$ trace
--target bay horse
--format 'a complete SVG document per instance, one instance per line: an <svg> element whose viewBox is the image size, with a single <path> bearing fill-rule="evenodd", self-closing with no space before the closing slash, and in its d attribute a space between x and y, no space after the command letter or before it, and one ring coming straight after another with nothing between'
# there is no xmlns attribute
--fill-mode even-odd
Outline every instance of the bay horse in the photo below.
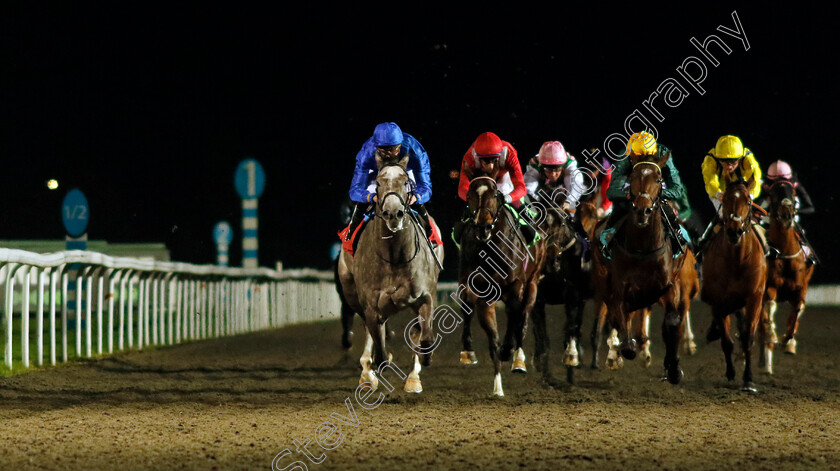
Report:
<svg viewBox="0 0 840 471"><path fill-rule="evenodd" d="M730 314L738 310L739 341L745 358L742 391L756 392L753 380L751 361L751 348L758 323L761 318L762 304L767 278L767 262L764 255L763 245L753 226L752 217L752 202L749 188L754 182L752 176L748 182L740 181L728 183L721 205L722 230L710 235L702 262L702 272L703 284L700 298L712 307L713 323L709 338L713 340L719 333L726 363L726 378L731 381L735 376L732 355L734 344L730 334Z"/></svg>
<svg viewBox="0 0 840 471"><path fill-rule="evenodd" d="M501 375L501 362L513 360L512 371L525 373L526 368L523 344L528 318L536 302L538 280L545 257L545 242L541 240L529 247L525 246L516 234L519 229L516 220L517 216L506 209L495 179L489 176L480 176L471 180L467 196L468 209L471 215L461 235L459 259L459 290L456 296L464 319L462 363L465 353L472 352L471 319L476 314L488 337L490 355L494 368L493 395L504 396ZM508 321L504 344L500 342L497 325L495 304L499 299L504 302Z"/></svg>
<svg viewBox="0 0 840 471"><path fill-rule="evenodd" d="M593 240L593 284L596 307L605 304L607 309L606 320L617 331L616 340L611 349L620 350L622 357L632 360L637 356L637 341L629 334L631 313L660 301L666 310L661 330L666 349L664 365L668 382L678 384L684 375L679 366L679 349L685 316L679 304L685 297L681 278L688 256L686 252L673 253L665 228L664 201L661 194L662 180L661 168L670 157L670 152L663 155L632 157L633 168L630 177L629 197L632 207L628 214L616 223L610 257L602 252L601 232L605 229L603 223L596 228Z"/></svg>
<svg viewBox="0 0 840 471"><path fill-rule="evenodd" d="M768 189L770 223L766 237L772 253L767 266L767 281L763 302L765 319L763 327L759 332L762 341L763 351L759 355L759 363L767 374L772 374L772 353L776 340L774 316L777 308L777 302L788 302L792 308L787 320L786 331L782 341L785 353L796 354L796 334L801 316L805 307L805 299L814 266L807 263L807 259L795 230L796 210L795 206L796 190L795 185L786 180L778 180Z"/></svg>
<svg viewBox="0 0 840 471"><path fill-rule="evenodd" d="M413 366L405 384L405 391L415 393L423 392L419 376L421 365L428 366L431 360L434 335L432 324L432 314L436 297L439 268L425 241L425 231L411 220L409 202L412 185L406 170L408 155L395 163L384 163L377 154L376 159L379 170L377 177L375 216L362 231L355 256L341 251L338 270L344 298L351 309L360 314L364 321L367 333L365 350L360 361L362 368L360 383L371 389L377 389L378 377L384 367L394 368L386 351L386 321L393 315L404 310L410 310L416 318L410 333L411 342L420 347L421 353L413 352ZM436 246L438 258L443 259L442 246Z"/></svg>
<svg viewBox="0 0 840 471"><path fill-rule="evenodd" d="M541 226L545 234L546 256L539 282L536 300L532 316L535 336L535 366L547 381L551 379L549 363L550 341L547 333L545 308L547 304L554 305L565 304L566 320L564 331L564 365L566 369L567 382L574 384L574 369L579 367L582 354L581 331L585 302L593 296L590 288L589 263L582 260L585 248L582 241L578 238L570 220L571 215L561 209L567 195L560 191L560 181L553 184L545 182L539 186L538 191L542 199L533 206L545 213ZM584 203L587 207L594 211L594 206L589 203ZM592 215L583 210L588 216Z"/></svg>

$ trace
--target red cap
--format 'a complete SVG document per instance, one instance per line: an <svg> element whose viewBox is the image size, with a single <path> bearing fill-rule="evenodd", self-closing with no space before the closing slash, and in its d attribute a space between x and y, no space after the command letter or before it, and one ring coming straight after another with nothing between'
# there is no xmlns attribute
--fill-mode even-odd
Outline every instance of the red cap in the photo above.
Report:
<svg viewBox="0 0 840 471"><path fill-rule="evenodd" d="M499 156L503 153L503 145L501 139L495 134L491 132L485 132L476 138L474 145L475 154L480 158L482 157Z"/></svg>

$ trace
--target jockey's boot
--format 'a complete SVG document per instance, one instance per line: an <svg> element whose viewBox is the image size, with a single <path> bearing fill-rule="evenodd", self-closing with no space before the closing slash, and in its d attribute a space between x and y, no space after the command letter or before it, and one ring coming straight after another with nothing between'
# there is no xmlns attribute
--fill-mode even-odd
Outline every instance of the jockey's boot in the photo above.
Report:
<svg viewBox="0 0 840 471"><path fill-rule="evenodd" d="M810 268L811 265L819 264L820 262L818 257L812 246L805 236L805 231L803 227L797 222L794 226L795 231L799 239L800 244L806 253L807 260L807 264Z"/></svg>
<svg viewBox="0 0 840 471"><path fill-rule="evenodd" d="M419 221L423 228L427 238L431 237L432 231L429 215L426 209L423 204L416 204L410 207L417 213L419 217Z"/></svg>
<svg viewBox="0 0 840 471"><path fill-rule="evenodd" d="M353 210L348 233L345 240L350 241L353 235L353 234L359 225L363 220L365 211L362 209L363 203L355 203Z"/></svg>
<svg viewBox="0 0 840 471"><path fill-rule="evenodd" d="M601 252L604 257L608 259L610 258L610 246L614 238L616 227L629 211L629 205L621 201L616 201L613 205L611 213L607 217L606 222L601 232L601 238L605 243L601 248Z"/></svg>
<svg viewBox="0 0 840 471"><path fill-rule="evenodd" d="M717 218L713 218L709 223L705 230L698 240L696 245L696 249L695 258L698 263L702 261L702 256L706 245L713 232L713 229L717 221Z"/></svg>
<svg viewBox="0 0 840 471"><path fill-rule="evenodd" d="M453 241L460 247L461 237L467 222L469 220L471 213L468 206L464 210L462 216L458 219L457 219L453 225L452 236Z"/></svg>
<svg viewBox="0 0 840 471"><path fill-rule="evenodd" d="M586 231L583 227L578 217L572 217L572 226L583 244L583 257L584 261L588 261L591 257L589 236Z"/></svg>
<svg viewBox="0 0 840 471"><path fill-rule="evenodd" d="M530 246L534 243L536 234L536 230L529 224L520 224L519 219L526 221L531 221L531 217L528 213L527 205L521 204L519 208L515 208L518 214L516 224L518 225L527 245Z"/></svg>
<svg viewBox="0 0 840 471"><path fill-rule="evenodd" d="M674 254L680 253L684 251L684 247L690 242L683 237L677 213L670 204L663 203L663 213L667 219L666 221L670 235L669 239L671 240L672 252Z"/></svg>

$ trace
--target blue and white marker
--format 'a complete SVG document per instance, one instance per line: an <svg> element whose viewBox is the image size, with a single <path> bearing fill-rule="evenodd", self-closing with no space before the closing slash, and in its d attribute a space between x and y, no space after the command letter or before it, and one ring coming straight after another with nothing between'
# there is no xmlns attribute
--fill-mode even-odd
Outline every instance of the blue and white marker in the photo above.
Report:
<svg viewBox="0 0 840 471"><path fill-rule="evenodd" d="M258 268L258 258L258 200L265 188L265 174L259 162L249 157L240 162L235 173L235 188L242 199L243 217L243 268Z"/></svg>
<svg viewBox="0 0 840 471"><path fill-rule="evenodd" d="M66 250L86 250L88 237L86 231L89 219L89 207L86 197L79 189L72 189L66 195L62 204L62 219L66 232ZM86 308L86 303L83 299L81 305L77 309L77 294L86 288L83 281L81 288L77 285L78 279L76 278L80 264L70 264L67 269L73 276L67 283L67 309L74 313L76 336L76 352L81 356L81 331L84 327L81 310ZM68 328L73 327L68 318Z"/></svg>
<svg viewBox="0 0 840 471"><path fill-rule="evenodd" d="M228 249L233 237L233 229L227 221L219 221L214 227L213 236L217 249L217 265L222 266L228 266L229 259L228 256Z"/></svg>

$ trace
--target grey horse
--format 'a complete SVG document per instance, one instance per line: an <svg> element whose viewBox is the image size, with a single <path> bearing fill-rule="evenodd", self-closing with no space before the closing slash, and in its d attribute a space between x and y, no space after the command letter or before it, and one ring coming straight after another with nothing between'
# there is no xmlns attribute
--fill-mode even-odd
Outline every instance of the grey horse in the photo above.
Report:
<svg viewBox="0 0 840 471"><path fill-rule="evenodd" d="M406 172L407 156L395 163L384 163L377 152L376 159L378 167L375 213L375 217L362 232L354 256L342 251L338 263L338 274L345 298L350 307L364 319L367 335L365 350L360 360L363 371L360 380L363 388L376 389L379 381L375 374L387 366L396 371L385 348L386 321L393 315L409 309L414 315L409 334L414 359L412 369L406 380L405 391L415 393L423 392L419 374L422 364L427 367L431 360L433 340L432 316L440 270L425 239L425 232L412 218L409 206L411 182ZM439 259L443 261L443 246L436 246L435 250Z"/></svg>

